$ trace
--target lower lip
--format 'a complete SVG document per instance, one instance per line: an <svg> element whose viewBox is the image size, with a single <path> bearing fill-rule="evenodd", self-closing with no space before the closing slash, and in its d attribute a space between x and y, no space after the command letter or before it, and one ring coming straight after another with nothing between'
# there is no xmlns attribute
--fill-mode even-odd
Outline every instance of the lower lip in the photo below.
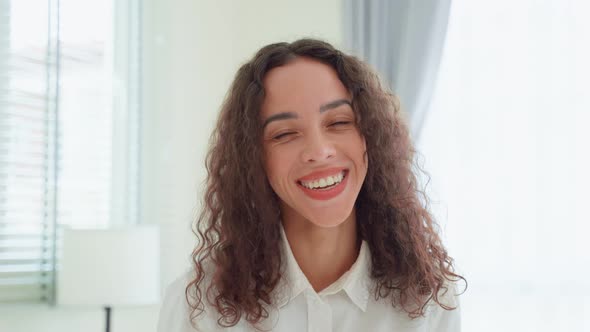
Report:
<svg viewBox="0 0 590 332"><path fill-rule="evenodd" d="M338 184L329 189L321 190L316 190L307 188L298 183L298 185L306 195L313 199L320 200L328 200L333 198L340 194L345 188L347 183L348 177L348 171L343 180Z"/></svg>

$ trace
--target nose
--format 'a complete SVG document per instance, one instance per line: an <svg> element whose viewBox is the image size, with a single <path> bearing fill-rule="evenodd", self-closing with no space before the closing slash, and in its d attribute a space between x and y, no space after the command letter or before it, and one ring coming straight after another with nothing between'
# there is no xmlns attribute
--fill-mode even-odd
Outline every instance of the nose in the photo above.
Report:
<svg viewBox="0 0 590 332"><path fill-rule="evenodd" d="M305 142L305 146L301 155L303 163L323 161L335 157L336 151L333 141L321 133L315 133L310 135L309 134Z"/></svg>

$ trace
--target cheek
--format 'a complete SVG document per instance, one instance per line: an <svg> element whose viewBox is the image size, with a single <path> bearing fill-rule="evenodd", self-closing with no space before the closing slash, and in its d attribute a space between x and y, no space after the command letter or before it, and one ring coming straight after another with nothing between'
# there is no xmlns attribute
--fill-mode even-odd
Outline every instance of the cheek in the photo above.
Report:
<svg viewBox="0 0 590 332"><path fill-rule="evenodd" d="M357 166L359 178L364 178L368 169L368 160L366 140L359 134L355 136L353 141L354 143L350 145L353 150L350 151L351 155L351 158L353 158Z"/></svg>
<svg viewBox="0 0 590 332"><path fill-rule="evenodd" d="M264 164L265 172L269 181L272 183L273 175L275 167L273 163L274 161L272 154L265 152L265 157Z"/></svg>
<svg viewBox="0 0 590 332"><path fill-rule="evenodd" d="M283 155L276 150L265 152L265 170L267 177L269 181L274 188L280 179L284 177L287 170L287 164Z"/></svg>
<svg viewBox="0 0 590 332"><path fill-rule="evenodd" d="M355 143L350 145L354 146L354 152L357 157L360 156L361 159L364 160L366 159L366 153L367 149L366 145L366 141L363 136L359 133L356 133L356 134L353 140Z"/></svg>

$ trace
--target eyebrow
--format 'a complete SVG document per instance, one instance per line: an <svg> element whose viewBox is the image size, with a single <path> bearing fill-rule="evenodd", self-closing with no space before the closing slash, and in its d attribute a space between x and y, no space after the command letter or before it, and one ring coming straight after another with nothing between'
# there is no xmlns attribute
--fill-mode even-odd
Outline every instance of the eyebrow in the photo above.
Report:
<svg viewBox="0 0 590 332"><path fill-rule="evenodd" d="M322 113L328 110L333 109L345 104L350 105L348 106L352 107L352 105L350 101L346 99L339 99L320 106L320 113Z"/></svg>
<svg viewBox="0 0 590 332"><path fill-rule="evenodd" d="M278 113L271 116L266 119L263 124L263 129L271 122L280 120L293 119L299 118L297 114L293 112L281 112L283 113ZM344 99L340 99L321 105L319 109L320 113L336 108L342 105L348 105L352 107L351 101Z"/></svg>

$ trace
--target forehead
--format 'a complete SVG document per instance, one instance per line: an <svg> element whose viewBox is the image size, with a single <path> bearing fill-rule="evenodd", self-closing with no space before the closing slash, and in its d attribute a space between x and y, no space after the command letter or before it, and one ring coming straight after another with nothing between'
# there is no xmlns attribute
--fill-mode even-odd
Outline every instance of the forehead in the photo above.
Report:
<svg viewBox="0 0 590 332"><path fill-rule="evenodd" d="M274 68L267 73L263 81L265 92L265 96L261 110L263 117L279 112L290 111L298 112L296 111L311 110L318 111L321 105L331 101L344 98L349 99L349 93L338 77L336 71L328 65L312 59L303 57L298 57L287 64L279 67Z"/></svg>

